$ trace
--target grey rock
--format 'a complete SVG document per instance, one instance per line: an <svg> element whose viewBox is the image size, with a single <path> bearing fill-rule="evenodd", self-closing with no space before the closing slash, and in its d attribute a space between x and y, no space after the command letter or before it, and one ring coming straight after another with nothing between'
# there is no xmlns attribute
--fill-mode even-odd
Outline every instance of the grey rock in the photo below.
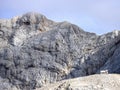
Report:
<svg viewBox="0 0 120 90"><path fill-rule="evenodd" d="M0 76L5 79L8 79L11 84L22 90L29 90L41 87L47 83L51 83L62 80L67 79L90 75L97 73L104 69L108 69L110 73L116 73L120 74L120 65L119 54L120 46L119 48L120 40L120 31L114 31L110 33L103 35L99 36L94 33L92 33L86 32L77 26L68 22L55 22L46 18L46 17L40 14L36 13L28 13L21 16L15 17L9 20L4 20L0 19Z"/></svg>
<svg viewBox="0 0 120 90"><path fill-rule="evenodd" d="M56 83L52 84L46 84L48 85L41 87L43 88L37 88L34 90L119 90L120 86L120 82L119 78L120 80L120 75L112 74L103 74L99 75L92 75L84 77L81 77L73 79L66 80L60 81Z"/></svg>
<svg viewBox="0 0 120 90"><path fill-rule="evenodd" d="M2 79L0 76L0 90L20 90L20 89L14 86L10 83L9 84L9 80L7 79Z"/></svg>

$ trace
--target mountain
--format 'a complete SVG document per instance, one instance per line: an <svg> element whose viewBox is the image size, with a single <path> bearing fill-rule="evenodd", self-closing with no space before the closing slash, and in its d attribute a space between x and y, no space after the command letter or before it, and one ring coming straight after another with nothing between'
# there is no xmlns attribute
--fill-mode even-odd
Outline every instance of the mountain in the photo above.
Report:
<svg viewBox="0 0 120 90"><path fill-rule="evenodd" d="M102 70L108 70L109 73L114 74L120 74L120 31L115 30L115 31L102 35L97 35L94 33L87 32L75 25L65 21L63 22L55 22L46 18L44 15L38 13L32 12L19 16L15 17L11 19L0 19L0 80L0 84L1 90L32 90L38 88L40 88L47 84L52 83L63 80L68 79L96 74L98 74Z"/></svg>

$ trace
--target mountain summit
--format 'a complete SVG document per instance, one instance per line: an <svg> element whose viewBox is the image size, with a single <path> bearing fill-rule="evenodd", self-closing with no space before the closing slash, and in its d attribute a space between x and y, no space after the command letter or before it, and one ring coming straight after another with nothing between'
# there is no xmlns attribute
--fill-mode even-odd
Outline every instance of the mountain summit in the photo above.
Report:
<svg viewBox="0 0 120 90"><path fill-rule="evenodd" d="M11 19L0 19L0 84L1 90L32 90L37 88L41 88L43 86L47 84L52 83L63 80L68 79L85 76L96 74L99 74L100 70L108 70L108 73L114 74L112 73L120 74L120 31L115 30L115 31L102 35L99 36L94 33L90 33L83 30L79 27L75 25L68 22L55 22L46 18L45 16L37 13L31 13L27 13L21 16L18 16ZM70 90L72 89L67 89Z"/></svg>

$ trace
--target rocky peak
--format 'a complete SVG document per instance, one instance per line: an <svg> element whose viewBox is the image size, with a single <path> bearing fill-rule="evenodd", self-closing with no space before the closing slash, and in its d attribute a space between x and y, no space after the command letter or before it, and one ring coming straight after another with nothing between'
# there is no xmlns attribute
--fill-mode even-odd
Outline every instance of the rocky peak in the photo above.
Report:
<svg viewBox="0 0 120 90"><path fill-rule="evenodd" d="M29 90L42 87L44 85L48 83L52 83L57 81L84 76L91 75L97 73L101 70L107 69L109 73L120 73L120 54L119 56L120 50L120 31L115 31L102 35L99 36L94 33L87 32L75 25L68 22L55 22L46 18L46 17L40 14L31 12L33 13L28 13L21 16L15 17L11 19L7 20L0 19L0 72L1 82L4 78L5 79L7 84L9 84L10 82L9 88L14 86L18 89L23 90Z"/></svg>

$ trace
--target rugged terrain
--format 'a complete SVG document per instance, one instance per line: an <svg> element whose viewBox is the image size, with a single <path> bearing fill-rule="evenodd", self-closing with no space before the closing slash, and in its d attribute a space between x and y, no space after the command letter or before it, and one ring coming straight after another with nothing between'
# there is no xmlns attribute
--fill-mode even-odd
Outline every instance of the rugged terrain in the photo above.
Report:
<svg viewBox="0 0 120 90"><path fill-rule="evenodd" d="M45 85L51 83L67 79L86 76L90 75L97 74L102 70L106 70L107 69L109 73L113 73L120 74L120 31L115 30L115 31L102 35L97 35L94 33L90 33L83 30L79 27L75 25L65 21L66 22L55 22L46 18L45 16L37 13L26 13L26 14L12 18L13 19L0 19L0 84L1 90L10 90L14 89L19 90L30 90L38 88L40 88ZM120 84L119 82L118 80L118 84Z"/></svg>
<svg viewBox="0 0 120 90"><path fill-rule="evenodd" d="M65 80L52 84L45 85L45 86L39 89L35 89L38 90L119 90L120 88L120 75L110 74L103 74L99 75L92 75L84 77L77 78L73 79Z"/></svg>

